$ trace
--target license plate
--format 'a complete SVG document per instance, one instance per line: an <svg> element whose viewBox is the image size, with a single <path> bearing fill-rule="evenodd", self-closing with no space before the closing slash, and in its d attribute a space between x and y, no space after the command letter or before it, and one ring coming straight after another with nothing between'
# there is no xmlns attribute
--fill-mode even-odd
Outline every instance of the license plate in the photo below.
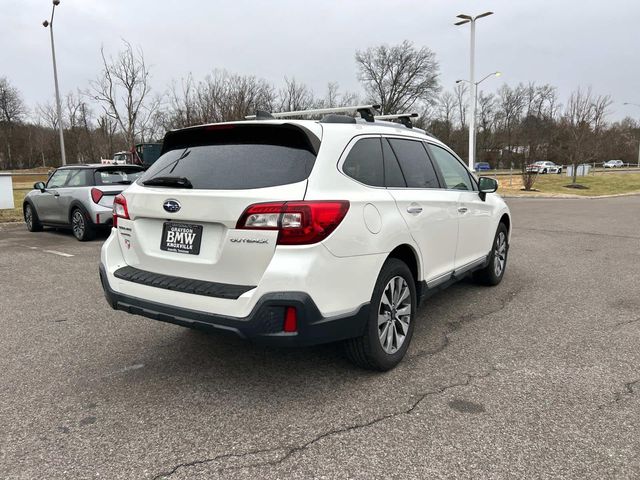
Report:
<svg viewBox="0 0 640 480"><path fill-rule="evenodd" d="M165 222L163 226L160 248L164 251L187 254L198 255L200 250L203 226L199 225L171 222Z"/></svg>

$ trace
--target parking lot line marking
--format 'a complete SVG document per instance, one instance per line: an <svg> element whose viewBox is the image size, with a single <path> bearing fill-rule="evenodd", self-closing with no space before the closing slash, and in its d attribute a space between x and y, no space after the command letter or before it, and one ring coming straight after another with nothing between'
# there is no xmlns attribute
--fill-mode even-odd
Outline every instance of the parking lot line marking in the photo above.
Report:
<svg viewBox="0 0 640 480"><path fill-rule="evenodd" d="M65 257L72 257L75 255L66 253L53 250L43 250L43 252L49 253Z"/></svg>

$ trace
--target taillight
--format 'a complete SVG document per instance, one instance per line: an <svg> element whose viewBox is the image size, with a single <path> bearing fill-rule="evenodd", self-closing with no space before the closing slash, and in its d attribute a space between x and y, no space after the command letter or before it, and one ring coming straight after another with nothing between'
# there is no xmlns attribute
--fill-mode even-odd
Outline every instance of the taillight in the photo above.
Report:
<svg viewBox="0 0 640 480"><path fill-rule="evenodd" d="M126 199L121 193L115 197L113 204L113 227L117 227L117 219L120 218L129 219L128 209Z"/></svg>
<svg viewBox="0 0 640 480"><path fill-rule="evenodd" d="M93 202L97 204L101 200L103 196L103 192L97 188L92 188L91 191L91 195Z"/></svg>
<svg viewBox="0 0 640 480"><path fill-rule="evenodd" d="M239 219L236 229L275 230L279 231L277 243L281 245L303 245L316 243L328 237L338 226L344 218L349 208L349 201L339 200L341 201L311 201L260 203L249 206Z"/></svg>

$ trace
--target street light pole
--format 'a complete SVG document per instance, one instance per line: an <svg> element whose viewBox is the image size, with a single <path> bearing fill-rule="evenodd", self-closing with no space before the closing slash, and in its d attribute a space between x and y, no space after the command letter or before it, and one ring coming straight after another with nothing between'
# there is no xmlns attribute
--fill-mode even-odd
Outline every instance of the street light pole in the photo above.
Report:
<svg viewBox="0 0 640 480"><path fill-rule="evenodd" d="M63 166L66 165L66 158L64 141L62 113L58 81L56 60L53 29L53 23L56 6L60 5L60 0L53 0L52 12L50 21L45 20L42 25L46 28L49 27L50 31L54 78L56 102L57 106L57 111L61 157L61 162Z"/></svg>
<svg viewBox="0 0 640 480"><path fill-rule="evenodd" d="M475 81L475 26L476 20L493 14L493 12L486 12L474 17L465 14L461 14L457 16L461 21L455 23L456 26L470 23L471 30L470 33L470 78L469 82L471 90L470 101L471 118L469 124L469 154L468 161L470 170L473 170L475 161L475 128L477 85Z"/></svg>
<svg viewBox="0 0 640 480"><path fill-rule="evenodd" d="M476 137L477 137L476 132L477 129L475 128L477 107L478 87L484 81L493 76L498 77L502 74L500 71L496 71L485 76L480 80L472 84L467 80L462 79L456 80L456 83L469 83L472 91L472 102L473 100L472 116L470 120L470 125L473 125L473 128L470 127L470 152L473 151L473 160L475 163ZM473 171L474 167L470 159L470 164L469 168ZM473 145L471 142L471 132L473 132Z"/></svg>
<svg viewBox="0 0 640 480"><path fill-rule="evenodd" d="M639 139L638 154L638 164L637 166L639 170L640 168L640 141ZM633 103L629 102L625 102L622 104L626 105L630 105L638 107L640 107L640 104Z"/></svg>

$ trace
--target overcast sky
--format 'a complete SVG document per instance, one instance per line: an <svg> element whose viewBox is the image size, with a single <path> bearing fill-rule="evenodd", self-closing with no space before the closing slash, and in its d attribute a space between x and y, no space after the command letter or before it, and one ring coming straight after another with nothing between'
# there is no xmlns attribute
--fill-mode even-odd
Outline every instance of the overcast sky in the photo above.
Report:
<svg viewBox="0 0 640 480"><path fill-rule="evenodd" d="M622 105L623 101L640 103L640 0L321 0L62 0L55 14L55 35L61 91L66 92L85 87L100 69L99 49L102 44L109 53L119 50L123 38L142 48L151 67L154 92L163 92L171 80L192 73L197 80L218 67L241 74L254 74L277 84L287 75L309 84L317 95L323 95L328 81L338 81L342 89L359 90L353 52L383 43L396 44L405 39L434 50L441 67L441 85L450 90L456 79L469 77L469 26L454 27L457 13L477 14L490 9L496 13L477 22L477 76L497 70L504 72L502 78L487 80L482 87L494 91L503 81L512 84L532 81L557 85L562 102L578 86L591 86L595 93L613 95L612 120L629 115L640 118L640 109ZM54 98L49 33L40 23L51 14L51 0L4 0L0 33L0 73L20 89L29 106Z"/></svg>

